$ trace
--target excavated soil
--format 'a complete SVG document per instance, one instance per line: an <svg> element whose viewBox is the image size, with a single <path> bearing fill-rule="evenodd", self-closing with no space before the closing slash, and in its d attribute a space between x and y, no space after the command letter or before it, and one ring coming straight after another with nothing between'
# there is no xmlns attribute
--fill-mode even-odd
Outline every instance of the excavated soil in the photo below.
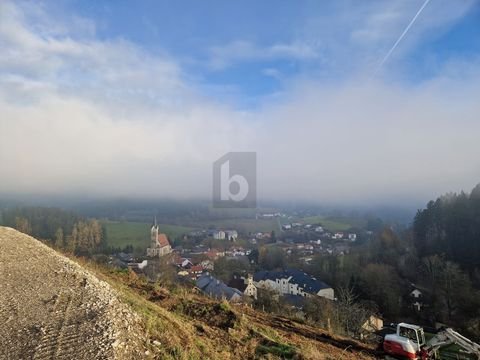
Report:
<svg viewBox="0 0 480 360"><path fill-rule="evenodd" d="M10 228L0 227L0 359L76 359L80 360L103 359L137 359L145 357L144 341L139 318L124 304L119 301L115 292L111 287L69 259L59 254L35 239Z"/></svg>

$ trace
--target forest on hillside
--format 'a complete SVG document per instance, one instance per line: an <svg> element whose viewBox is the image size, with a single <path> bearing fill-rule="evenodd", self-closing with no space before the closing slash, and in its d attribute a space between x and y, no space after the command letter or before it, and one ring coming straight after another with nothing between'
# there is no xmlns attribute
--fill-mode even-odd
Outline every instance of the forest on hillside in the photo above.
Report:
<svg viewBox="0 0 480 360"><path fill-rule="evenodd" d="M430 201L425 209L419 210L415 218L413 228L415 244L420 257L428 256L437 254L442 256L447 260L453 261L472 274L480 270L480 184L469 194L463 192L459 194L451 193L443 196L434 201Z"/></svg>

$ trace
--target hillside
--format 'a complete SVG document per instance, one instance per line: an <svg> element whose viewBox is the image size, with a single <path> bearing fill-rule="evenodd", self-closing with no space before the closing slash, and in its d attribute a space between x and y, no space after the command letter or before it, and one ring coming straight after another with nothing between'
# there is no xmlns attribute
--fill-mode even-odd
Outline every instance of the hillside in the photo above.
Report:
<svg viewBox="0 0 480 360"><path fill-rule="evenodd" d="M0 359L129 359L141 357L144 353L140 318L131 312L129 308L120 302L116 294L109 285L101 281L77 264L32 238L9 228L0 227Z"/></svg>
<svg viewBox="0 0 480 360"><path fill-rule="evenodd" d="M0 227L0 359L24 358L45 359L136 359L140 358L173 359L289 359L373 359L377 353L374 349L347 339L336 338L322 330L284 318L252 310L247 306L230 304L209 299L187 289L171 292L157 284L152 284L132 274L117 272L82 261L82 266L49 248L38 241L14 230Z"/></svg>

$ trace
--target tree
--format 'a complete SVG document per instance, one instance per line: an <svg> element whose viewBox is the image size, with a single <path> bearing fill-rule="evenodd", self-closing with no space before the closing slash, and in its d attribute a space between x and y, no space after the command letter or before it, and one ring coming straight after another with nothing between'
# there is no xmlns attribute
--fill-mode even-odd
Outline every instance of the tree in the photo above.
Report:
<svg viewBox="0 0 480 360"><path fill-rule="evenodd" d="M15 220L15 228L19 231L26 234L32 234L32 228L28 219L27 219L23 217L16 217Z"/></svg>
<svg viewBox="0 0 480 360"><path fill-rule="evenodd" d="M469 277L462 271L458 265L437 255L424 258L422 262L422 273L425 284L428 284L432 297L433 305L437 313L446 313L447 319L451 320L454 314L459 310L471 307L470 305L476 301L475 295Z"/></svg>
<svg viewBox="0 0 480 360"><path fill-rule="evenodd" d="M402 282L393 266L384 264L368 264L360 274L361 288L364 293L366 299L370 299L379 305L381 311L388 316L395 316L399 313Z"/></svg>
<svg viewBox="0 0 480 360"><path fill-rule="evenodd" d="M63 248L64 246L64 235L62 227L58 228L55 234L55 246L57 246L59 248Z"/></svg>
<svg viewBox="0 0 480 360"><path fill-rule="evenodd" d="M284 251L280 248L276 246L264 246L260 248L259 253L258 259L259 265L263 268L267 270L272 270L282 268L284 268L286 263L285 259L285 255Z"/></svg>
<svg viewBox="0 0 480 360"><path fill-rule="evenodd" d="M327 299L317 296L306 297L303 309L306 319L316 324L320 327L325 328L336 333L341 332L341 326L337 320L337 314L335 304L331 301Z"/></svg>
<svg viewBox="0 0 480 360"><path fill-rule="evenodd" d="M254 307L258 309L269 312L278 312L281 308L280 302L278 293L272 290L264 288L259 288L257 291L257 299L253 301Z"/></svg>
<svg viewBox="0 0 480 360"><path fill-rule="evenodd" d="M275 243L276 241L276 234L274 230L272 230L270 236L271 242Z"/></svg>
<svg viewBox="0 0 480 360"><path fill-rule="evenodd" d="M471 272L480 267L480 186L476 186L469 195L463 192L459 194L448 194L428 203L425 209L419 211L414 219L413 232L414 243L420 257L427 257L436 254L445 254L445 259L459 264L462 268Z"/></svg>
<svg viewBox="0 0 480 360"><path fill-rule="evenodd" d="M354 293L352 288L346 287L340 287L337 290L338 305L337 303L338 322L340 323L347 334L355 334L359 333L362 326L371 314L370 310L361 305L358 301L358 296Z"/></svg>
<svg viewBox="0 0 480 360"><path fill-rule="evenodd" d="M215 276L225 282L229 282L232 279L234 274L246 274L249 270L249 266L248 262L235 259L230 259L223 257L221 257L215 261L214 266L214 270L213 272Z"/></svg>

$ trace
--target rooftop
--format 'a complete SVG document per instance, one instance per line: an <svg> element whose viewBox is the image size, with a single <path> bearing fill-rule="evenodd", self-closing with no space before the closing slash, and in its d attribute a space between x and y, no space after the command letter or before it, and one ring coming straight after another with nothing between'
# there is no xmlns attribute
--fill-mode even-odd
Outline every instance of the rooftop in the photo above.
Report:
<svg viewBox="0 0 480 360"><path fill-rule="evenodd" d="M254 281L260 281L269 279L274 281L278 279L289 279L289 283L295 283L302 287L304 291L312 293L316 293L322 289L332 288L329 285L302 271L294 269L289 269L281 271L260 271L254 274Z"/></svg>

